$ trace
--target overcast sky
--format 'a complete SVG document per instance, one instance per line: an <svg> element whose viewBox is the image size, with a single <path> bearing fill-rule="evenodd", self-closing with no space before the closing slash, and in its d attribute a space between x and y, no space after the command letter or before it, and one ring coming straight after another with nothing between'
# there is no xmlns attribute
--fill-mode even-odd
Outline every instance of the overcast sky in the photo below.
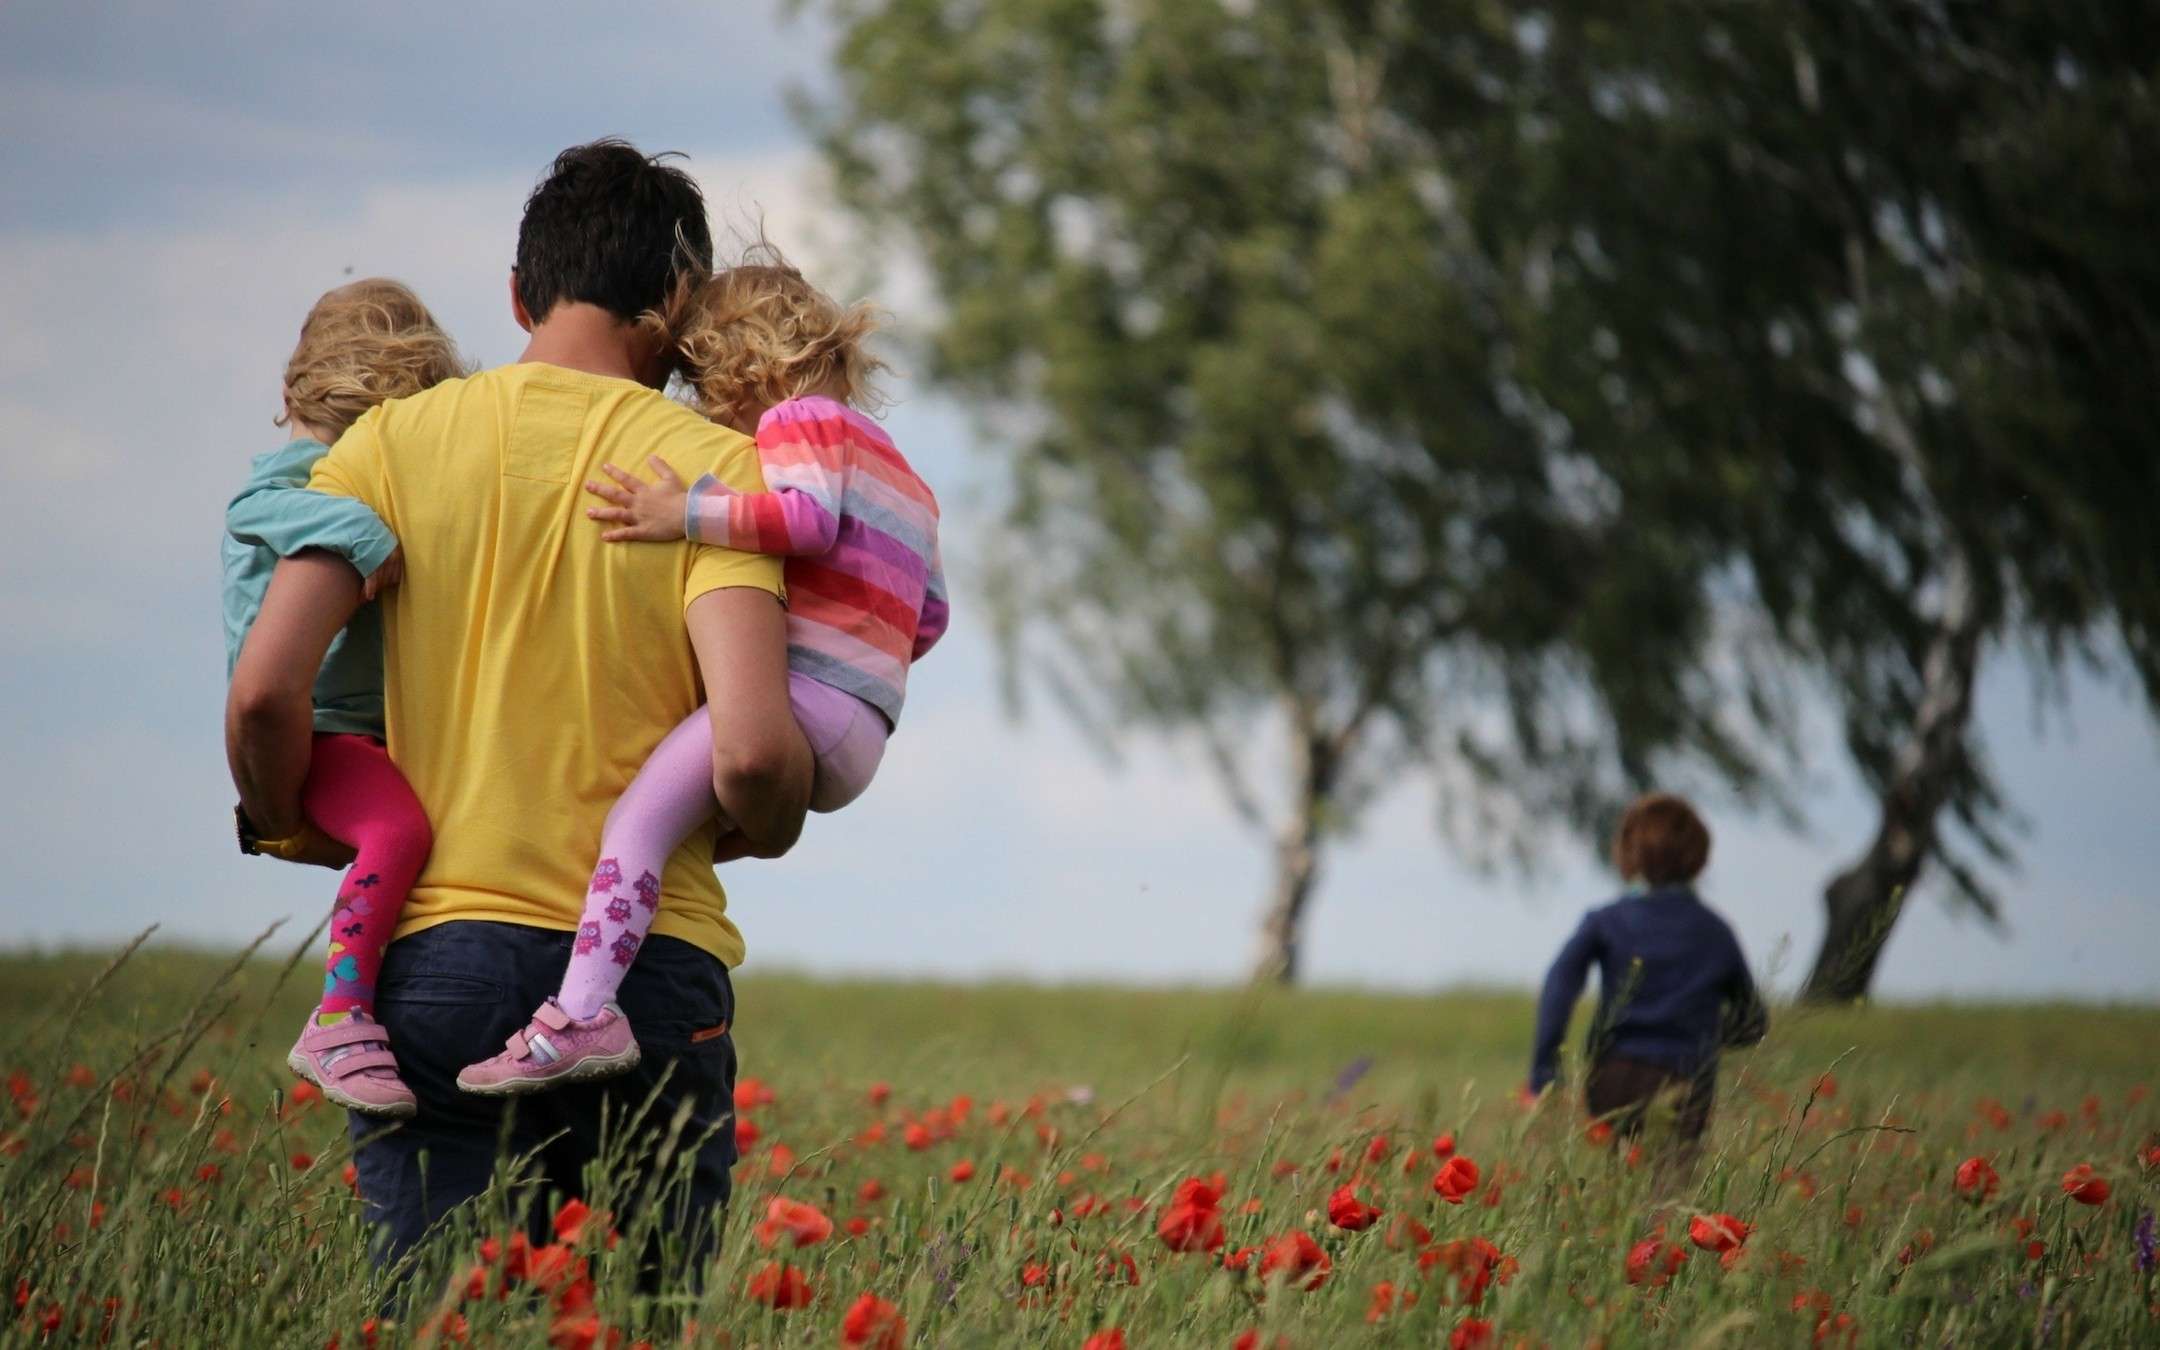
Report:
<svg viewBox="0 0 2160 1350"><path fill-rule="evenodd" d="M301 317L317 294L352 273L410 281L479 362L511 360L521 345L504 297L521 198L556 149L606 133L688 153L723 224L762 216L773 238L837 287L865 274L860 251L823 203L813 152L786 112L785 90L819 82L823 35L755 4L592 7L362 5L328 18L270 4L78 5L15 0L0 8L0 446L19 505L0 541L0 839L10 870L2 946L113 942L155 920L173 937L232 943L283 914L310 924L330 894L329 876L236 855L222 748L217 553L222 508L254 454L277 447L278 376ZM1198 757L1175 745L1133 744L1113 766L1039 700L1025 723L1008 721L968 569L996 462L961 411L902 379L888 426L945 501L956 626L912 681L909 711L874 791L844 814L815 821L796 856L729 877L753 964L827 971L1165 981L1235 979L1247 960L1266 856L1221 804ZM2153 864L2160 742L2123 680L2079 676L2065 713L2042 713L2017 659L1997 652L1979 706L2000 778L2030 824L2000 934L1949 914L1931 890L1893 937L1879 989L1897 997L2008 995L2152 999L2160 990ZM1583 851L1556 858L1536 877L1479 875L1452 863L1434 831L1431 795L1415 782L1380 800L1357 835L1330 855L1307 946L1314 979L1416 989L1460 982L1529 985L1584 908L1614 888ZM1813 954L1822 881L1863 843L1873 815L1828 738L1814 758L1803 832L1713 811L1718 847L1704 893L1734 921L1755 964L1789 987ZM885 268L875 299L918 318L926 299L903 260Z"/></svg>

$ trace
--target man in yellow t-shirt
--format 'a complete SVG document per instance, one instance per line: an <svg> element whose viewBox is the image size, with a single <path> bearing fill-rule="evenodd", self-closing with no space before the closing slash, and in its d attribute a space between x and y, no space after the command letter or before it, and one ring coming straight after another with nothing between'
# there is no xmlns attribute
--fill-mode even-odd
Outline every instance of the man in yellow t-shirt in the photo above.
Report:
<svg viewBox="0 0 2160 1350"><path fill-rule="evenodd" d="M437 840L384 960L376 991L379 1022L419 1111L397 1130L353 1118L360 1188L392 1254L404 1250L449 1209L487 1187L505 1127L503 1102L458 1092L457 1070L496 1051L560 981L606 813L660 739L704 700L714 723L714 792L759 856L778 856L795 842L807 800L811 761L789 708L779 561L710 547L609 549L583 511L582 485L601 465L656 454L686 479L709 473L745 491L761 488L753 442L660 395L668 362L634 320L663 301L681 268L711 265L702 199L687 174L616 141L565 150L527 203L512 280L512 311L532 338L519 362L377 407L357 421L316 467L310 489L363 501L398 535L406 572L385 603L387 747L427 810ZM645 1119L664 1131L688 1102L689 1188L668 1198L673 1228L697 1254L715 1236L734 1158L732 996L727 970L744 952L713 870L711 829L689 839L666 867L659 916L618 997L646 1053L636 1072L600 1083L568 1086L524 1100L510 1123L510 1152L538 1149L547 1186L576 1195L600 1150L603 1113L618 1121L659 1092ZM309 692L324 650L358 605L360 576L339 557L307 552L281 562L234 673L228 707L228 747L246 814L267 838L293 832L310 748Z"/></svg>

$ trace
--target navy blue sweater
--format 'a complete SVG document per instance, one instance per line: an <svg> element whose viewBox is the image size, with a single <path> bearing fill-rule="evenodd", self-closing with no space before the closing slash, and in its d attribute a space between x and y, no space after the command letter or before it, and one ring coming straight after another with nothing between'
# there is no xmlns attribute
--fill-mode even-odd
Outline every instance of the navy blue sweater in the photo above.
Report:
<svg viewBox="0 0 2160 1350"><path fill-rule="evenodd" d="M1650 1062L1686 1075L1713 1066L1721 1046L1753 1044L1765 1033L1767 1016L1731 927L1683 885L1630 894L1589 912L1553 962L1541 992L1530 1088L1541 1091L1555 1076L1557 1058L1571 1012L1593 961L1600 971L1599 1006L1589 1034L1587 1061L1613 1055Z"/></svg>

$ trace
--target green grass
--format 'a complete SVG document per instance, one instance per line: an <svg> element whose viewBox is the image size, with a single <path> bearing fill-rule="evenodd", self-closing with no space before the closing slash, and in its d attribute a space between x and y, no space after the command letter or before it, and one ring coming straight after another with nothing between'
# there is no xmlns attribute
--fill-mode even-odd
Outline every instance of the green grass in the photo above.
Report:
<svg viewBox="0 0 2160 1350"><path fill-rule="evenodd" d="M1521 995L1197 992L817 981L749 970L738 983L742 1064L775 1098L744 1112L761 1133L741 1168L722 1255L703 1277L639 1294L626 1257L644 1235L634 1229L614 1255L586 1236L595 1327L634 1341L833 1346L856 1296L869 1291L898 1305L913 1344L1072 1346L1116 1326L1132 1345L1227 1345L1248 1329L1296 1346L1445 1344L1474 1315L1501 1345L1802 1345L1822 1343L1981 1345L2151 1343L2160 1332L2153 1272L2139 1270L2135 1225L2154 1205L2160 1110L2146 1093L2160 1011L2037 1006L1896 1008L1778 1016L1765 1046L1729 1060L1709 1153L1691 1176L1592 1143L1564 1101L1517 1105L1532 1011ZM111 955L0 956L0 1009L18 1033L1 1057L12 1097L0 1110L0 1272L15 1301L0 1344L85 1341L167 1345L357 1345L384 1296L343 1170L349 1154L337 1113L293 1100L281 1056L308 1004L313 946L286 962L152 948L97 982ZM382 1345L438 1335L443 1315L473 1344L575 1343L587 1316L527 1284L465 1298L479 1240L504 1224L496 1197L432 1246L406 1275L420 1295L399 1322L374 1326ZM1226 1252L1302 1229L1329 1255L1327 1282L1307 1291L1166 1248L1155 1225L1178 1181L1223 1171ZM1729 1211L1757 1228L1733 1267L1697 1251L1665 1288L1629 1285L1623 1263L1632 1244L1660 1234L1685 1246L1690 1217ZM842 1227L816 1246L767 1251L751 1231L776 1194L817 1206ZM1469 1204L1446 1205L1431 1190L1433 1136L1446 1130L1483 1173ZM1437 1253L1472 1237L1490 1241L1506 1259L1474 1310ZM775 1258L807 1277L816 1301L783 1313L748 1298L745 1283ZM1328 1194L1362 1173L1361 1197L1387 1214L1363 1232L1329 1225ZM1953 1170L1973 1154L1991 1158L2002 1187L1985 1202L1958 1196ZM605 1211L628 1185L669 1175L664 1159L595 1179L586 1198ZM2090 1163L2113 1187L2103 1206L2073 1204L2059 1183L2075 1163ZM917 1152L902 1142L909 1121L942 1127L960 1095L973 1105L948 1136ZM1396 1297L1370 1322L1383 1281Z"/></svg>

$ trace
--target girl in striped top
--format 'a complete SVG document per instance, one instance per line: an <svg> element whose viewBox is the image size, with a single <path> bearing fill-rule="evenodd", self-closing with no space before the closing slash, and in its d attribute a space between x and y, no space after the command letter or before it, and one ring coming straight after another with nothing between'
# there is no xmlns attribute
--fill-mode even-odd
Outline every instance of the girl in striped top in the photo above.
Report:
<svg viewBox="0 0 2160 1350"><path fill-rule="evenodd" d="M739 494L708 475L687 486L655 457L650 483L605 464L613 483L586 486L610 504L587 512L607 524L606 541L699 540L709 544L785 557L790 703L816 761L810 809L830 813L865 791L902 712L909 668L937 642L947 627L948 603L938 552L936 499L882 429L857 409L876 398L868 379L881 365L863 345L875 322L868 306L841 307L764 246L760 262L722 270L685 298L664 325L707 417L755 437L767 491ZM560 992L534 1015L540 1031L459 1075L462 1088L489 1095L517 1094L623 1072L637 1063L637 1044L613 996L656 916L665 862L692 830L714 816L711 725L702 707L664 739L611 812ZM718 858L732 857L724 821Z"/></svg>

